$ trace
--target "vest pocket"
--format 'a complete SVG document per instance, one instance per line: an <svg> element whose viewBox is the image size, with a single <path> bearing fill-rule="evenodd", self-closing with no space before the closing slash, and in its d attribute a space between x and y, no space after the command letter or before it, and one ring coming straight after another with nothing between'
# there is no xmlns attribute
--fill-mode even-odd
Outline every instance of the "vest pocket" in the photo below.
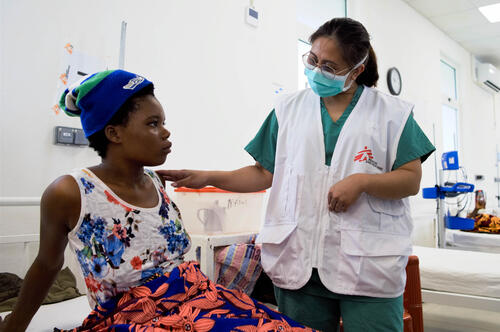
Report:
<svg viewBox="0 0 500 332"><path fill-rule="evenodd" d="M412 229L412 224L411 219L409 216L409 209L407 209L403 200L393 200L383 199L368 195L368 202L373 213L379 216L380 222L379 231L383 233L406 236L410 237Z"/></svg>
<svg viewBox="0 0 500 332"><path fill-rule="evenodd" d="M294 219L295 215L295 210L297 202L298 178L293 172L291 168L287 168L287 186L286 195L282 212L282 218L289 219L287 218Z"/></svg>
<svg viewBox="0 0 500 332"><path fill-rule="evenodd" d="M374 212L392 216L401 216L405 213L405 208L404 204L402 200L394 200L384 199L378 198L367 194L369 204L371 208Z"/></svg>
<svg viewBox="0 0 500 332"><path fill-rule="evenodd" d="M409 256L412 252L412 248L410 236L391 234L376 232L370 232L354 230L341 230L341 249L345 254L355 256L371 256L375 257L380 256Z"/></svg>

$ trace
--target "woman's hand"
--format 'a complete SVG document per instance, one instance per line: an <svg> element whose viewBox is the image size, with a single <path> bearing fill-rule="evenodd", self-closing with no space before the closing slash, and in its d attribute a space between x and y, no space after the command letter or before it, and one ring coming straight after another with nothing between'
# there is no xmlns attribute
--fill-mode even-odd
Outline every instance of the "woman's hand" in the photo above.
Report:
<svg viewBox="0 0 500 332"><path fill-rule="evenodd" d="M419 158L405 164L394 170L386 173L378 174L364 174L360 173L351 175L332 186L329 191L328 196L329 210L337 212L345 212L359 197L364 192L369 195L383 199L390 199L395 200L418 194L419 190L421 175L421 162Z"/></svg>
<svg viewBox="0 0 500 332"><path fill-rule="evenodd" d="M345 212L359 197L364 190L365 180L365 174L353 174L342 180L337 183L330 188L328 195L328 207L330 211L335 212Z"/></svg>
<svg viewBox="0 0 500 332"><path fill-rule="evenodd" d="M209 177L207 171L191 170L157 170L156 173L161 177L163 181L171 181L173 187L186 187L195 189L199 189L204 187L209 184Z"/></svg>

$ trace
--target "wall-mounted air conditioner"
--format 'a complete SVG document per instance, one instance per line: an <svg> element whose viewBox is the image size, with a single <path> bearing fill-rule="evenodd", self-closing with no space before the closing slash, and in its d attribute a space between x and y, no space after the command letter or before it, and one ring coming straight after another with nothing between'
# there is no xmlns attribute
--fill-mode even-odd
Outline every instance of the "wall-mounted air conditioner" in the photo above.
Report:
<svg viewBox="0 0 500 332"><path fill-rule="evenodd" d="M481 84L496 92L500 92L500 71L496 67L489 63L482 63L476 60L477 61L473 61L474 65L474 75L477 82Z"/></svg>

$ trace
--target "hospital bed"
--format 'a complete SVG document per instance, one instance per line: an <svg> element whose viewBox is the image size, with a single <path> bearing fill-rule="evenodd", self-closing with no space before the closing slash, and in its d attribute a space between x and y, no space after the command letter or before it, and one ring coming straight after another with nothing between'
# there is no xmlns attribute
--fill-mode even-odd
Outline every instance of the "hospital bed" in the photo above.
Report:
<svg viewBox="0 0 500 332"><path fill-rule="evenodd" d="M76 298L53 304L42 305L32 320L26 331L29 332L53 332L55 326L56 327L62 329L71 329L80 325L90 312L90 308L86 296L81 296ZM0 313L0 316L5 317L9 312Z"/></svg>
<svg viewBox="0 0 500 332"><path fill-rule="evenodd" d="M26 331L31 332L52 332L55 327L62 329L70 329L80 325L91 311L87 297L84 295L72 299L52 304L42 305L33 318ZM2 258L0 266L2 272L14 272L23 278L32 261L35 256L38 248L38 234L25 234L23 235L0 236L0 251ZM77 285L81 293L85 292L84 282L78 267L68 254L70 252L66 252L65 265L70 267L77 280ZM9 312L2 312L0 315L3 319Z"/></svg>
<svg viewBox="0 0 500 332"><path fill-rule="evenodd" d="M446 244L447 248L453 248L465 250L487 252L492 253L496 253L500 254L500 234L478 233L466 232L459 230L446 229Z"/></svg>
<svg viewBox="0 0 500 332"><path fill-rule="evenodd" d="M414 246L413 254L419 256L420 266L420 272L423 302L457 306L496 312L500 312L500 254L461 250L445 249Z"/></svg>
<svg viewBox="0 0 500 332"><path fill-rule="evenodd" d="M90 312L91 310L87 297L84 295L57 303L42 305L33 318L27 329L30 332L41 332L48 331L52 332L55 327L62 329L70 329L80 325ZM0 272L10 272L24 278L29 267L35 258L38 251L39 243L39 234L29 233L6 235L7 231L1 228L0 233ZM0 197L0 206L3 210L2 218L3 217L8 219L17 213L24 216L22 212L28 211L32 212L33 216L38 215L38 207L40 203L40 197ZM69 267L76 279L76 286L81 294L86 294L86 287L78 264L67 248L65 254L65 260L64 267ZM2 223L3 228L10 228L8 223ZM10 312L1 312L0 317L4 317ZM27 227L17 227L23 229L26 233Z"/></svg>

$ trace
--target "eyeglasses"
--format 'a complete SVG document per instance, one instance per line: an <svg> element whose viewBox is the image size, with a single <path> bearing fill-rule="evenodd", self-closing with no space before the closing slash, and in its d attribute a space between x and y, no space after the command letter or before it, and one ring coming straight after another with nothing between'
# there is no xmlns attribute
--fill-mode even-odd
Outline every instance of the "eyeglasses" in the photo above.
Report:
<svg viewBox="0 0 500 332"><path fill-rule="evenodd" d="M308 70L312 70L317 67L318 67L321 73L326 77L330 79L334 79L340 73L344 71L349 68L345 68L341 70L336 70L330 66L331 65L325 64L319 65L317 59L315 55L311 54L311 52L307 52L302 56L302 60L306 68L310 69Z"/></svg>

